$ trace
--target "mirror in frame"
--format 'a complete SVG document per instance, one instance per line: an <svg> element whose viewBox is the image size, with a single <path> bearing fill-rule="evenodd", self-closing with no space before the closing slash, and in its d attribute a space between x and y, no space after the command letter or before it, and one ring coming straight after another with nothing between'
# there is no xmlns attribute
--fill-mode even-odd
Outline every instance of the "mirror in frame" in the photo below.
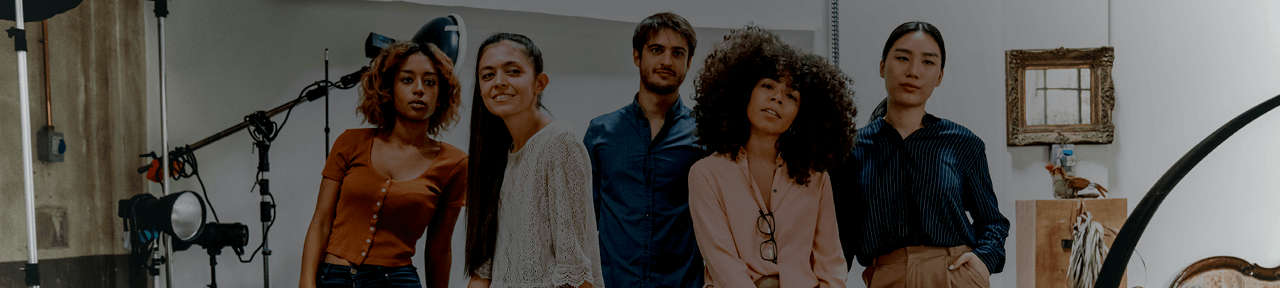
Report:
<svg viewBox="0 0 1280 288"><path fill-rule="evenodd" d="M1110 144L1114 138L1114 125L1112 119L1114 104L1114 89L1111 77L1111 69L1114 57L1112 47L1067 48L1006 51L1006 81L1008 133L1008 146L1058 144Z"/></svg>

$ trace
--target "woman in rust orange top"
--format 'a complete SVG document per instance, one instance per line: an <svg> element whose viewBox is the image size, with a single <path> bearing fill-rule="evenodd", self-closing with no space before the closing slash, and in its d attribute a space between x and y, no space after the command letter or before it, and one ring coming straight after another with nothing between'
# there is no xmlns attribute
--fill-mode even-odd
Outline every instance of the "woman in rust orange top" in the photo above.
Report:
<svg viewBox="0 0 1280 288"><path fill-rule="evenodd" d="M456 221L466 198L467 154L458 148L431 138L456 120L459 100L459 87L450 59L434 45L421 46L403 41L384 49L361 79L363 100L357 110L376 128L347 130L336 139L325 166L315 213L306 236L299 287L422 287L416 268L412 264L416 243L425 231L427 236L423 262L427 287L447 287L451 260L450 242Z"/></svg>
<svg viewBox="0 0 1280 288"><path fill-rule="evenodd" d="M786 44L772 32L750 26L744 29L733 30L708 56L697 80L695 102L696 142L715 153L693 164L689 173L689 206L698 245L706 262L705 285L716 288L763 287L845 287L848 270L843 256L828 172L852 146L855 108L852 103L851 82L826 58L804 53Z"/></svg>

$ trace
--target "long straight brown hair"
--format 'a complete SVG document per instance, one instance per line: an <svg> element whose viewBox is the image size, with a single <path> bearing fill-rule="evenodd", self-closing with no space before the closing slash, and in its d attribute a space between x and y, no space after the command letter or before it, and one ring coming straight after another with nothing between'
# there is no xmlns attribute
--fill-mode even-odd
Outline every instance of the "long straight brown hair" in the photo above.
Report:
<svg viewBox="0 0 1280 288"><path fill-rule="evenodd" d="M507 163L507 153L513 142L510 132L501 118L495 115L485 107L481 93L479 76L476 72L470 126L470 131L467 211L466 274L468 278L483 264L494 256L498 228L497 221L497 213L500 200L500 192ZM524 54L534 66L534 75L542 74L543 70L543 59L540 51L529 38L523 35L511 33L498 33L489 37L480 45L476 66L478 70L485 51L490 45L505 41L510 41L523 46ZM537 95L537 108L542 108L541 95Z"/></svg>

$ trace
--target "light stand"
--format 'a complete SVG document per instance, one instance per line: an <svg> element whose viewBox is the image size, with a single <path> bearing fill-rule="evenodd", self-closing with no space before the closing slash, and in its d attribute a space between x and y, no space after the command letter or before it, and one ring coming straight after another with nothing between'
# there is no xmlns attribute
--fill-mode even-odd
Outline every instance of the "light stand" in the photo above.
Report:
<svg viewBox="0 0 1280 288"><path fill-rule="evenodd" d="M169 144L169 138L167 118L167 87L165 77L165 42L164 21L169 13L167 6L167 0L153 0L155 3L154 12L157 20L158 66L158 77L160 98L161 120L162 131L161 135L162 141L162 149L168 150ZM165 287L173 287L172 254L169 237L162 235L160 240L164 255L158 259L152 258L157 262L162 263L165 267ZM168 185L167 181L162 181L162 195L169 195L171 185ZM162 169L164 177L169 177L170 173L170 165L163 165ZM168 155L162 153L160 163L168 163ZM153 274L156 280L155 286L159 287L158 275Z"/></svg>
<svg viewBox="0 0 1280 288"><path fill-rule="evenodd" d="M168 236L172 236L176 243L185 243L203 236L206 217L206 207L203 200L194 191L185 191L158 198L148 193L139 194L127 199L119 201L117 216L124 218L124 227L129 234L128 241L131 252L130 263L138 263L134 260L145 262L144 268L152 275L158 284L159 270L156 265L166 265L167 258L151 258L155 251L154 245Z"/></svg>
<svg viewBox="0 0 1280 288"><path fill-rule="evenodd" d="M325 89L324 100L325 98L325 125L324 129L325 139L324 143L325 143L324 157L327 158L330 149L329 148L330 131L329 122L329 94L328 89ZM329 49L325 48L325 75L324 79L327 83L329 80Z"/></svg>
<svg viewBox="0 0 1280 288"><path fill-rule="evenodd" d="M168 153L169 159L183 159L182 155L192 153L194 150L205 146L241 130L248 130L251 137L255 138L254 147L258 150L259 156L258 175L262 176L269 171L269 154L271 143L279 133L280 128L287 122L289 113L293 107L302 103L315 100L327 94L328 90L353 88L359 82L359 78L365 69L341 77L339 83L334 83L327 81L319 81L306 87L298 98L268 111L259 111L244 117L244 121L231 127L185 147L179 147ZM263 252L264 287L269 287L269 263L267 259L272 253L268 246L268 239L267 235L275 217L275 200L271 193L268 179L256 178L255 185L260 187L260 194L263 200L260 204L261 220L263 224L263 240L260 248ZM161 165L165 171L163 176L157 176L156 179L171 178L175 176L167 171L170 167L175 167L176 161L170 161L168 165ZM285 120L278 126L269 118L283 112L287 114ZM149 164L139 168L138 173L147 173L153 166ZM252 255L248 260L240 259L241 263L248 263L252 261ZM170 160L162 160L155 163L165 163ZM188 177L182 175L178 177Z"/></svg>
<svg viewBox="0 0 1280 288"><path fill-rule="evenodd" d="M24 267L26 273L25 278L26 285L30 287L40 287L39 270L37 252L35 217L33 168L31 144L31 133L29 93L27 69L27 49L24 22L23 0L15 0L15 13L16 21L15 28L7 30L9 37L15 38L15 49L17 53L19 82L22 151L23 163L23 176L27 229L28 261Z"/></svg>
<svg viewBox="0 0 1280 288"><path fill-rule="evenodd" d="M259 111L245 117L246 122L253 126L249 131L259 154L258 173L262 178L256 181L262 198L260 205L260 219L263 224L262 245L264 288L270 288L269 275L269 257L271 253L268 243L268 231L273 220L275 206L274 201L268 202L268 198L271 197L269 179L265 178L266 173L270 171L269 164L269 152L271 143L278 134L276 130L277 126L264 111Z"/></svg>
<svg viewBox="0 0 1280 288"><path fill-rule="evenodd" d="M238 256L243 254L243 249L248 241L248 227L240 223L208 223L204 224L204 231L199 238L193 239L189 242L184 242L180 241L174 242L174 247L175 251L180 251L187 250L192 244L197 244L203 247L206 251L210 258L209 262L211 282L206 286L212 288L216 288L216 266L217 264L216 257L221 254L221 250L226 247L231 247L234 253Z"/></svg>
<svg viewBox="0 0 1280 288"><path fill-rule="evenodd" d="M263 267L264 287L270 287L268 257L273 253L268 246L268 234L275 217L275 201L270 191L269 180L264 177L269 170L269 154L271 143L288 120L288 113L294 106L323 97L326 97L326 158L328 153L328 98L329 90L354 88L359 84L361 76L367 71L368 66L342 77L336 83L328 80L328 59L326 50L325 67L326 80L318 81L306 87L298 98L268 111L258 111L245 117L245 121L191 144L168 153L160 153L162 158L155 163L163 165L156 170L163 170L156 178L174 177L170 170L175 163L170 159L188 153L246 128L254 140L254 146L259 152L258 176L255 180L255 185L260 186L260 217L263 224L263 233L261 247L263 258ZM418 32L413 41L420 44L435 43L447 54L454 55L454 60L463 58L461 46L466 40L465 27L459 15L455 14L434 19ZM158 20L160 37L160 73L163 147L168 148L167 111L164 76L163 29L163 19L167 12L166 0L152 0L157 2L156 11ZM270 118L282 112L286 112L285 120L278 126ZM166 245L166 258L153 259L160 263L169 258L170 248ZM148 172L152 165L146 165L138 169L139 174ZM169 187L161 180L167 196ZM171 265L166 265L166 269L171 277ZM455 65L455 73L461 69L461 65ZM241 259L242 264L252 261L252 255L248 261ZM211 260L211 270L217 260Z"/></svg>
<svg viewBox="0 0 1280 288"><path fill-rule="evenodd" d="M213 288L217 288L216 279L216 270L215 266L217 265L216 256L221 254L221 249L206 249L207 253L209 256L210 273L211 283L206 287Z"/></svg>

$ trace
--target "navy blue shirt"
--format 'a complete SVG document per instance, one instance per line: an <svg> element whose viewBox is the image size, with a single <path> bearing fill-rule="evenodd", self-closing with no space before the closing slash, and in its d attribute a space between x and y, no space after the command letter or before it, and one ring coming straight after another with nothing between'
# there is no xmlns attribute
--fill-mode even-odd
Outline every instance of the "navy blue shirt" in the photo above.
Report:
<svg viewBox="0 0 1280 288"><path fill-rule="evenodd" d="M856 257L861 266L871 266L875 258L903 247L919 245L945 247L969 245L992 273L1002 272L1005 261L1005 240L1008 236L1009 222L999 211L990 178L984 142L968 129L956 123L925 114L921 127L904 139L889 123L878 117L858 132L856 145L843 168L832 172L833 198L835 202L845 256L850 261Z"/></svg>
<svg viewBox="0 0 1280 288"><path fill-rule="evenodd" d="M639 104L635 102L616 111L593 119L583 139L592 161L595 208L600 241L602 268L606 287L701 287L703 283L703 261L696 242L688 206L688 174L691 166L706 155L694 142L695 122L690 109L677 100L666 113L663 125L656 137L652 138L650 124Z"/></svg>

